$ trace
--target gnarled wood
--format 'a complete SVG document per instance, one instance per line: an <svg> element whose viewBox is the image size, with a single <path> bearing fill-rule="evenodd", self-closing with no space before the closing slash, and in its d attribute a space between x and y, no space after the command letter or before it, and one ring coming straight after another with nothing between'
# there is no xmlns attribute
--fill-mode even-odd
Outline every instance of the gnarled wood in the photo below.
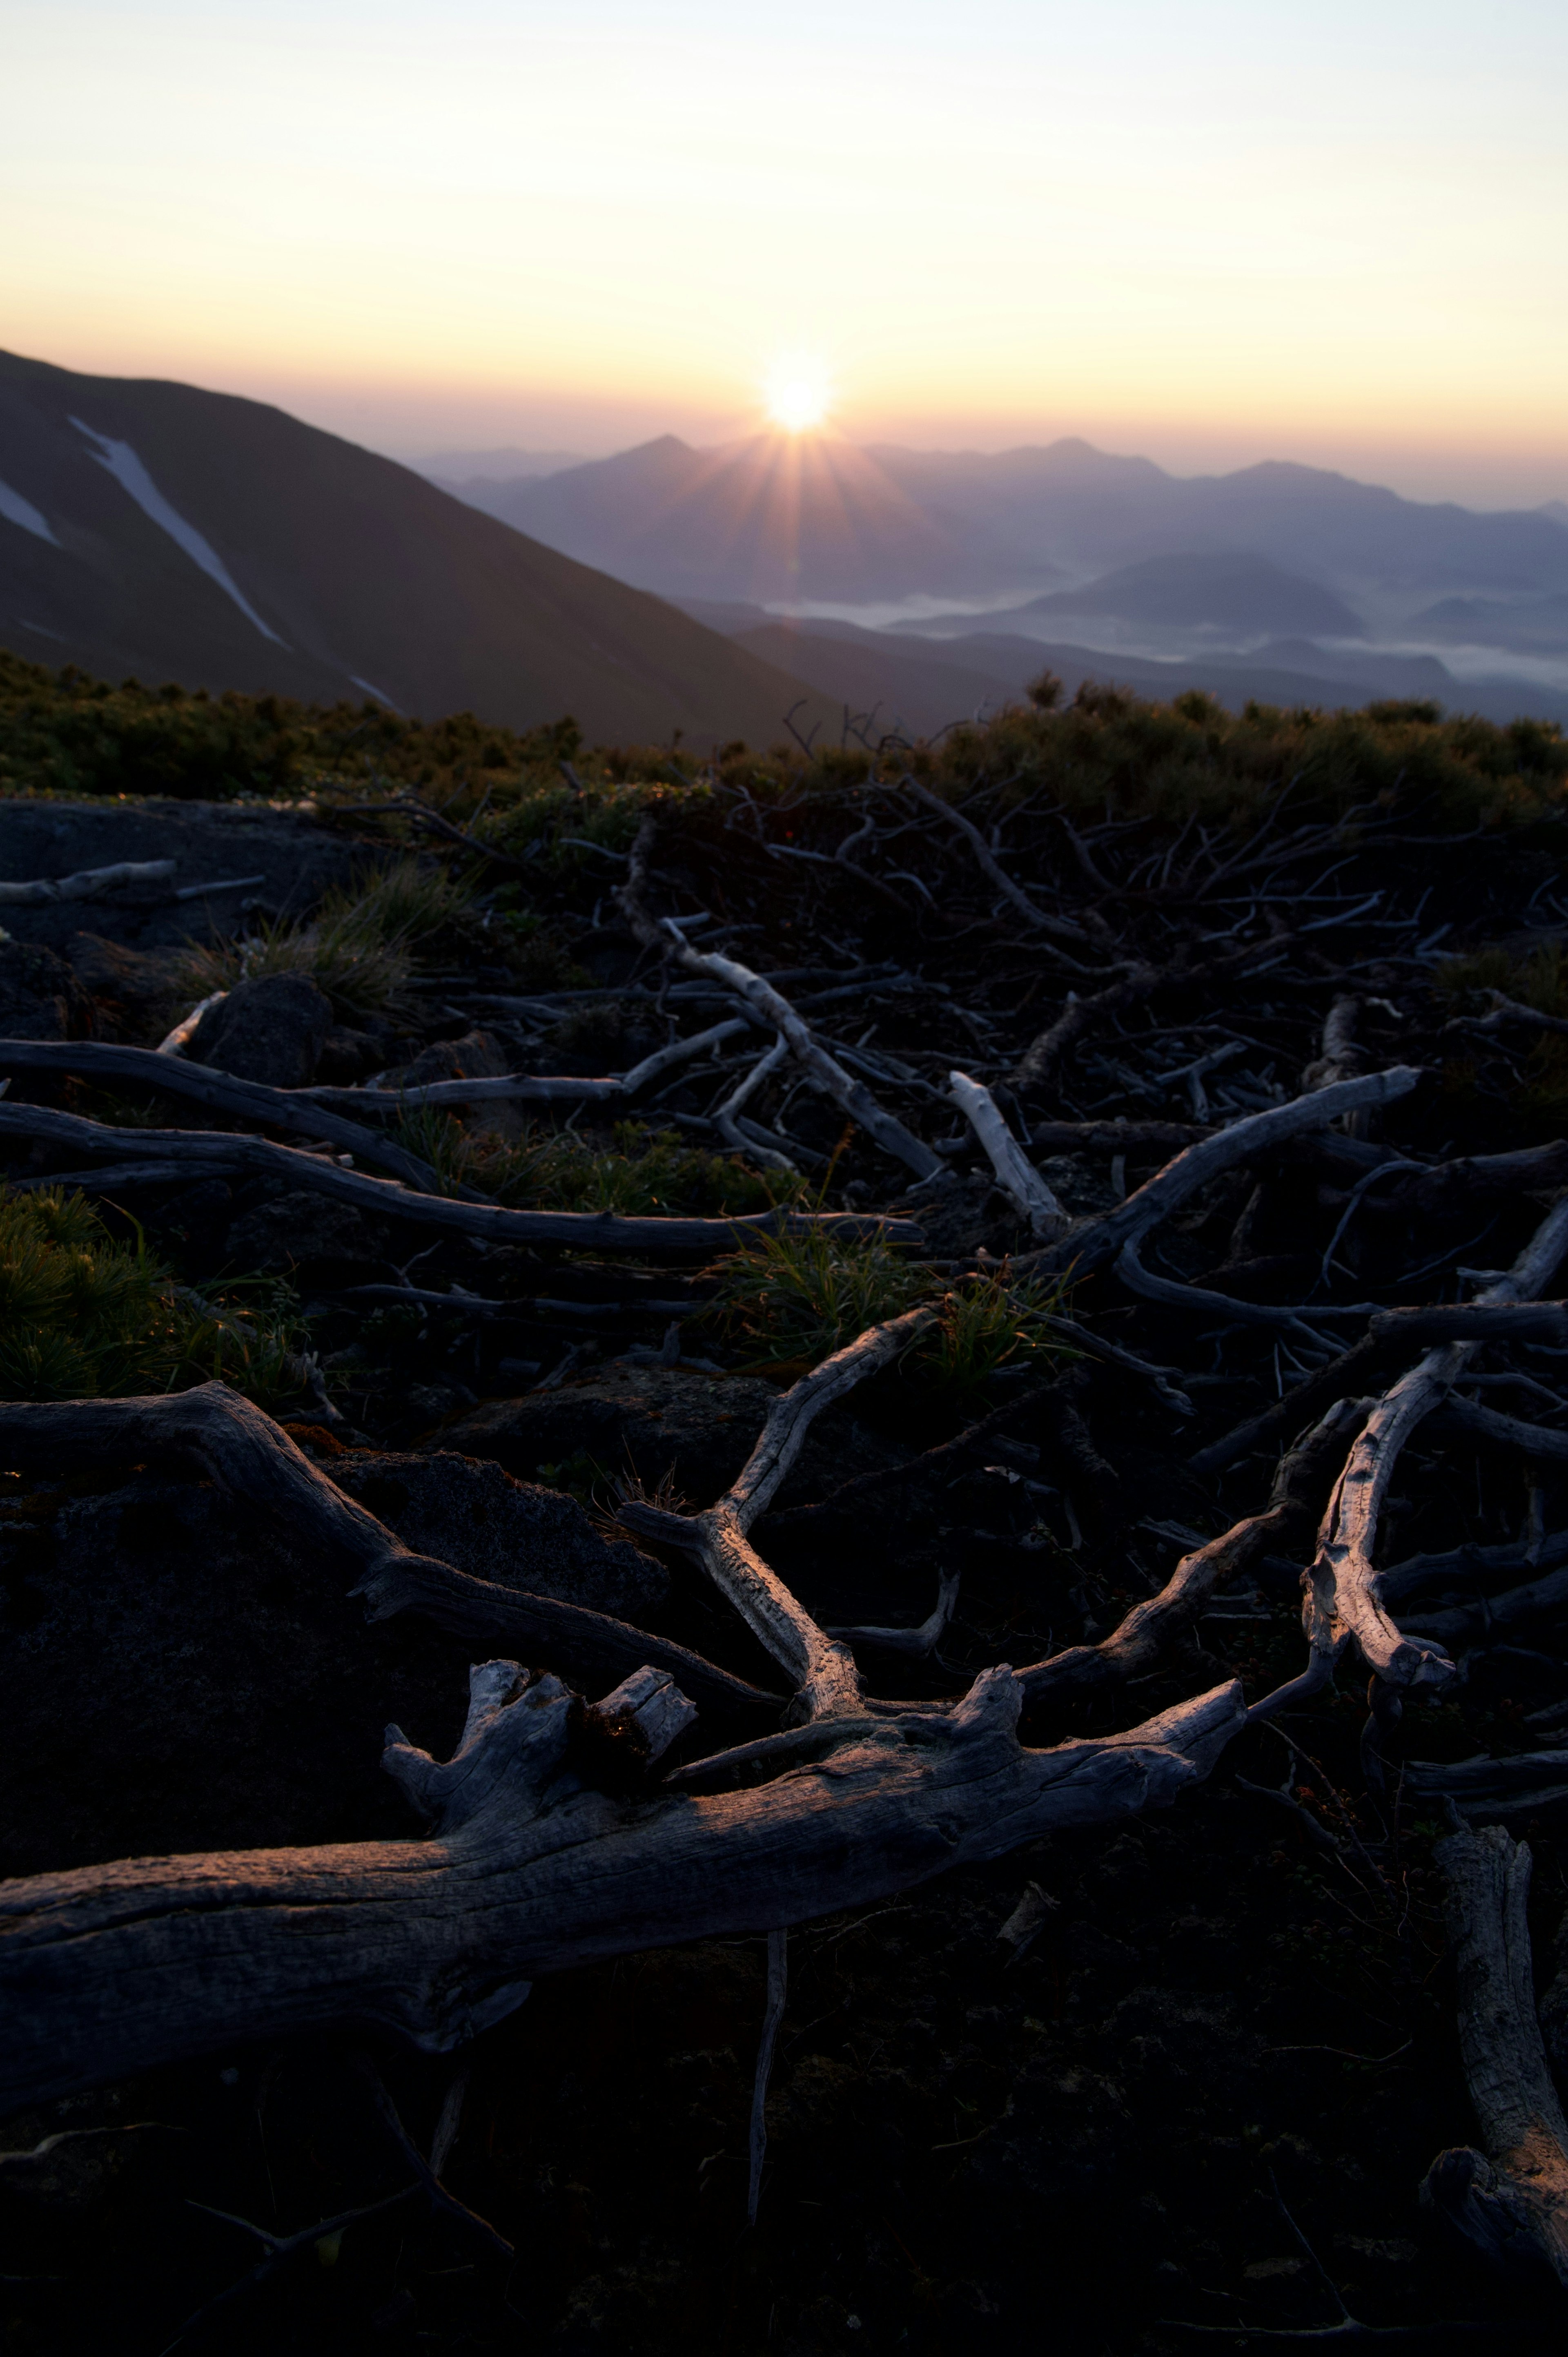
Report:
<svg viewBox="0 0 1568 2357"><path fill-rule="evenodd" d="M864 1708L860 1680L849 1648L825 1632L748 1543L747 1532L767 1509L790 1469L815 1417L865 1377L888 1362L935 1318L930 1308L918 1308L868 1330L798 1382L771 1409L750 1456L727 1493L704 1512L690 1519L634 1500L623 1503L618 1518L628 1529L689 1549L798 1689L792 1715L810 1719L854 1716Z"/></svg>
<svg viewBox="0 0 1568 2357"><path fill-rule="evenodd" d="M29 1137L79 1152L122 1156L116 1169L166 1170L169 1178L237 1171L270 1178L280 1185L327 1193L375 1215L402 1218L508 1243L555 1243L587 1251L718 1253L742 1244L749 1232L799 1232L814 1226L914 1244L922 1239L914 1222L841 1213L772 1212L724 1218L639 1217L618 1214L514 1210L493 1203L425 1195L269 1140L219 1132L120 1131L64 1112L0 1102L0 1137ZM135 1163L124 1159L125 1146L134 1140ZM71 1173L72 1183L88 1184L81 1173Z"/></svg>
<svg viewBox="0 0 1568 2357"><path fill-rule="evenodd" d="M693 951L674 926L660 927L644 903L649 861L658 827L650 815L642 821L629 857L628 882L618 889L617 899L639 940L693 972L713 980L787 1041L811 1082L829 1096L885 1150L923 1179L945 1168L940 1157L890 1113L820 1043L794 1007L767 978L723 954Z"/></svg>
<svg viewBox="0 0 1568 2357"><path fill-rule="evenodd" d="M1526 1912L1531 1862L1530 1850L1496 1825L1452 1836L1434 1850L1447 1885L1445 1910L1456 1969L1459 2037L1465 2072L1485 2151L1455 2147L1437 2156L1423 2185L1423 2197L1490 2256L1505 2264L1544 2263L1568 2288L1568 2127L1548 2066L1534 2003L1530 1943Z"/></svg>
<svg viewBox="0 0 1568 2357"><path fill-rule="evenodd" d="M1381 1603L1373 1557L1382 1507L1402 1448L1424 1419L1444 1400L1479 1344L1461 1340L1432 1350L1385 1393L1370 1414L1350 1454L1325 1519L1303 1616L1317 1666L1333 1661L1353 1641L1369 1670L1393 1686L1442 1685L1454 1676L1454 1663L1440 1646L1402 1634ZM1568 1196L1554 1205L1511 1270L1481 1295L1483 1303L1509 1303L1538 1294L1552 1281L1568 1247Z"/></svg>
<svg viewBox="0 0 1568 2357"><path fill-rule="evenodd" d="M969 1123L992 1164L999 1186L1038 1243L1055 1241L1070 1224L1069 1215L1018 1146L990 1091L960 1070L952 1070L949 1075L950 1097Z"/></svg>
<svg viewBox="0 0 1568 2357"><path fill-rule="evenodd" d="M952 1867L995 1857L1055 1827L1109 1822L1167 1803L1207 1773L1244 1716L1233 1682L1115 1737L1028 1751L1016 1741L1017 1687L1005 1669L984 1674L958 1709L940 1716L914 1708L875 1726L808 1731L839 1738L826 1756L743 1792L660 1792L617 1799L586 1786L569 1756L578 1703L557 1680L498 1662L476 1670L474 1708L456 1760L444 1770L392 1731L388 1765L437 1815L427 1839L138 1859L0 1884L0 2107L16 2107L235 2041L350 2023L387 2027L428 2050L447 2050L514 2009L541 1974L662 1944L774 1930L910 1887Z"/></svg>
<svg viewBox="0 0 1568 2357"><path fill-rule="evenodd" d="M242 1080L160 1051L93 1041L40 1041L0 1039L0 1071L38 1071L68 1073L89 1080L124 1082L193 1101L216 1111L317 1139L363 1157L422 1191L437 1191L440 1182L432 1168L381 1134L296 1093ZM113 1135L121 1144L140 1135L116 1130Z"/></svg>
<svg viewBox="0 0 1568 2357"><path fill-rule="evenodd" d="M776 1724L784 1703L676 1644L591 1609L475 1577L435 1557L419 1555L319 1471L270 1416L219 1381L176 1394L49 1404L0 1403L0 1438L12 1460L38 1473L70 1473L85 1461L166 1464L195 1470L239 1504L285 1526L302 1551L358 1577L351 1592L363 1598L372 1620L413 1610L464 1640L488 1647L505 1641L525 1658L547 1660L585 1682L622 1678L645 1664L669 1674L706 1713L754 1726Z"/></svg>

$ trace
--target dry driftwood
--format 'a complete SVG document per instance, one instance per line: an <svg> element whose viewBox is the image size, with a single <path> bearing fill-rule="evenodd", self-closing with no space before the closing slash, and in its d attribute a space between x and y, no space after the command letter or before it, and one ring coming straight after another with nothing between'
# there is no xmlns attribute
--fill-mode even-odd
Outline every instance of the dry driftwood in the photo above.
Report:
<svg viewBox="0 0 1568 2357"><path fill-rule="evenodd" d="M233 2040L350 2020L394 2026L424 2048L447 2048L512 2008L537 1973L672 1941L768 1930L878 1897L967 1860L996 1856L1054 1825L1101 1821L1161 1803L1208 1770L1246 1714L1234 1681L1123 1733L1035 1751L1017 1743L1024 1684L1005 1664L983 1673L953 1705L878 1703L864 1695L852 1653L814 1623L746 1536L787 1473L816 1414L900 1349L932 1314L919 1309L862 1336L777 1401L743 1472L718 1505L689 1522L639 1504L623 1518L691 1547L796 1688L792 1727L696 1762L631 1800L595 1790L577 1734L582 1706L553 1675L532 1677L510 1661L476 1669L468 1725L454 1760L441 1767L392 1729L385 1763L436 1828L429 1841L136 1860L0 1885L0 1994L9 2029L0 2058L0 2102L26 2103ZM0 1429L24 1457L62 1462L93 1439L105 1454L179 1448L239 1494L279 1503L361 1570L360 1591L396 1609L407 1577L456 1581L450 1567L410 1555L362 1509L340 1496L258 1412L212 1385L171 1400L5 1409ZM589 1715L650 1761L691 1715L692 1701L650 1661Z"/></svg>
<svg viewBox="0 0 1568 2357"><path fill-rule="evenodd" d="M999 1186L1039 1243L1056 1240L1070 1224L1069 1215L1018 1146L990 1091L960 1070L952 1070L949 1076L950 1098L969 1123L992 1164Z"/></svg>
<svg viewBox="0 0 1568 2357"><path fill-rule="evenodd" d="M556 1679L496 1662L476 1669L468 1725L454 1760L442 1767L391 1731L386 1763L434 1824L428 1839L141 1859L0 1884L0 1993L7 2030L0 2053L0 2105L16 2107L231 2042L357 2021L395 2029L426 2050L447 2050L516 2007L538 1975L662 1944L777 1929L902 1889L961 1864L995 1857L1057 1826L1111 1821L1165 1803L1204 1775L1243 1717L1233 1682L1122 1734L1031 1752L1016 1741L1017 1686L1005 1671L984 1674L958 1709L838 1725L832 1749L745 1792L656 1791L628 1801L587 1786L569 1758L580 1704Z"/></svg>
<svg viewBox="0 0 1568 2357"><path fill-rule="evenodd" d="M1001 866L979 828L956 806L935 793L908 772L899 781L901 789L940 817L968 839L983 874L1030 924L1058 939L1090 945L1093 937L1086 927L1071 920L1053 916L1038 908Z"/></svg>
<svg viewBox="0 0 1568 2357"><path fill-rule="evenodd" d="M1303 1089L1311 1092L1357 1075L1365 1066L1365 1053L1355 1039L1361 1002L1355 995L1343 993L1335 996L1323 1028L1320 1056L1303 1072Z"/></svg>
<svg viewBox="0 0 1568 2357"><path fill-rule="evenodd" d="M1402 1634L1381 1602L1373 1556L1382 1507L1401 1449L1421 1423L1444 1400L1479 1344L1459 1340L1431 1351L1377 1402L1352 1449L1325 1519L1303 1616L1313 1657L1305 1677L1259 1708L1268 1708L1326 1680L1334 1663L1352 1641L1372 1673L1391 1686L1442 1685L1455 1675L1455 1664L1440 1646ZM1568 1246L1568 1196L1549 1213L1510 1271L1485 1291L1483 1303L1509 1302L1537 1295L1551 1282Z"/></svg>
<svg viewBox="0 0 1568 2357"><path fill-rule="evenodd" d="M1485 2148L1454 2147L1436 2157L1423 2185L1423 2197L1492 2258L1508 2265L1544 2265L1568 2287L1568 2129L1547 2061L1535 2007L1527 1906L1531 1861L1530 1850L1498 1826L1459 1834L1438 1845L1434 1854L1446 1878L1446 1918L1456 1965L1459 2037L1465 2073Z"/></svg>
<svg viewBox="0 0 1568 2357"><path fill-rule="evenodd" d="M375 1178L328 1159L249 1135L192 1131L121 1131L53 1109L0 1103L0 1137L29 1137L84 1153L122 1154L134 1142L136 1158L113 1165L116 1184L130 1184L130 1171L140 1180L241 1171L329 1194L375 1215L401 1218L510 1243L556 1243L591 1251L714 1253L736 1248L749 1234L822 1226L855 1235L879 1234L895 1243L918 1243L923 1239L914 1222L841 1213L772 1212L720 1218L691 1218L515 1210L492 1203L417 1194L390 1180ZM44 1176L27 1184L97 1184L91 1170Z"/></svg>
<svg viewBox="0 0 1568 2357"><path fill-rule="evenodd" d="M58 878L0 883L0 906L39 906L76 899L95 899L119 886L167 882L176 874L177 860L169 858L148 862L126 862L75 873Z"/></svg>
<svg viewBox="0 0 1568 2357"><path fill-rule="evenodd" d="M697 1555L712 1580L789 1676L796 1690L794 1714L806 1720L858 1714L864 1703L854 1659L842 1643L828 1637L749 1544L746 1534L769 1504L799 1453L810 1424L822 1410L877 1368L886 1364L933 1322L935 1311L920 1307L866 1332L796 1383L770 1410L752 1455L728 1493L701 1514L689 1518L636 1500L624 1502L618 1517L628 1530L682 1546Z"/></svg>
<svg viewBox="0 0 1568 2357"><path fill-rule="evenodd" d="M379 1132L291 1092L241 1079L156 1051L101 1042L67 1042L0 1039L0 1071L49 1071L102 1082L124 1082L188 1099L217 1111L324 1141L377 1164L420 1191L436 1191L440 1182L432 1168ZM114 1132L115 1141L124 1144L138 1134Z"/></svg>
<svg viewBox="0 0 1568 2357"><path fill-rule="evenodd" d="M768 978L719 953L693 950L674 925L659 926L645 904L649 862L658 832L656 820L645 816L629 856L628 879L615 896L634 934L643 946L671 958L688 971L709 978L785 1039L811 1084L832 1098L875 1143L922 1179L945 1168L940 1157L890 1113L819 1042L798 1012Z"/></svg>
<svg viewBox="0 0 1568 2357"><path fill-rule="evenodd" d="M1159 1593L1133 1608L1112 1635L1096 1644L1074 1647L1017 1673L1029 1701L1041 1702L1135 1677L1155 1667L1173 1640L1195 1625L1209 1598L1271 1548L1280 1549L1316 1505L1367 1403L1340 1403L1279 1462L1266 1508L1182 1558Z"/></svg>
<svg viewBox="0 0 1568 2357"><path fill-rule="evenodd" d="M317 1104L330 1103L351 1112L358 1109L395 1116L409 1107L515 1101L610 1101L633 1096L668 1071L756 1028L748 1018L734 1017L674 1042L643 1059L623 1075L577 1076L518 1074L438 1082L404 1089L355 1088L317 1084L298 1093Z"/></svg>
<svg viewBox="0 0 1568 2357"><path fill-rule="evenodd" d="M1130 1247L1135 1262L1138 1245L1161 1222L1212 1178L1313 1129L1325 1127L1341 1114L1393 1102L1413 1091L1422 1075L1416 1067L1394 1067L1385 1071L1343 1082L1248 1117L1185 1148L1112 1211L1076 1224L1061 1243L1041 1257L1048 1264L1070 1265L1079 1275L1119 1258Z"/></svg>

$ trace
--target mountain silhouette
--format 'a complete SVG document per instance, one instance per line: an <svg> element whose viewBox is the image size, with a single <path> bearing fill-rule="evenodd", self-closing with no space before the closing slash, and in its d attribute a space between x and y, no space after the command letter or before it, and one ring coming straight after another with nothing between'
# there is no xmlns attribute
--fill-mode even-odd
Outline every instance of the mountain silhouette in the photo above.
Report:
<svg viewBox="0 0 1568 2357"><path fill-rule="evenodd" d="M1423 503L1330 470L1273 460L1225 475L1177 478L1146 458L1105 453L1078 437L993 454L855 447L832 436L769 436L704 451L669 435L613 457L530 479L465 483L463 497L560 551L675 597L779 603L886 601L1064 590L1072 577L1162 558L1251 555L1316 584L1359 611L1368 599L1404 608L1446 595L1568 592L1568 533L1548 510L1478 513L1453 503ZM1283 616L1262 627L1301 628Z"/></svg>
<svg viewBox="0 0 1568 2357"><path fill-rule="evenodd" d="M783 602L800 597L852 600L877 597L890 584L960 583L990 576L985 556L890 477L873 457L834 436L779 434L710 450L694 449L672 435L542 479L465 487L465 496L545 544L666 594Z"/></svg>
<svg viewBox="0 0 1568 2357"><path fill-rule="evenodd" d="M370 694L407 714L433 716L462 708L521 728L572 716L600 741L665 741L677 727L695 738L776 740L786 711L805 694L809 717L836 716L796 681L654 597L533 543L400 466L260 404L166 382L94 378L0 354L0 640L34 661L120 677L336 701Z"/></svg>
<svg viewBox="0 0 1568 2357"><path fill-rule="evenodd" d="M1243 553L1182 554L1153 558L1117 570L1080 587L1040 597L1020 610L1035 615L1102 617L1186 629L1213 626L1240 631L1356 637L1362 628L1359 616L1332 592L1263 558Z"/></svg>

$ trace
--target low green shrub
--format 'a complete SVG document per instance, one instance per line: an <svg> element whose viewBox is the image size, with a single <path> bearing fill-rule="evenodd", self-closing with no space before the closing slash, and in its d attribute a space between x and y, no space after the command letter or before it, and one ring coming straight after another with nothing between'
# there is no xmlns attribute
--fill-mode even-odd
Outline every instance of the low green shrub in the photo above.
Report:
<svg viewBox="0 0 1568 2357"><path fill-rule="evenodd" d="M616 1125L609 1146L570 1131L531 1125L521 1139L508 1142L471 1132L438 1107L412 1106L398 1124L399 1142L435 1168L449 1194L466 1183L512 1207L710 1217L765 1211L779 1199L779 1188L738 1159L685 1145L678 1132L629 1122Z"/></svg>
<svg viewBox="0 0 1568 2357"><path fill-rule="evenodd" d="M116 1241L81 1194L43 1188L32 1193L0 1192L0 1398L42 1400L160 1394L219 1377L268 1408L297 1394L298 1308L288 1287L274 1280L237 1280L204 1292L181 1286L144 1244Z"/></svg>

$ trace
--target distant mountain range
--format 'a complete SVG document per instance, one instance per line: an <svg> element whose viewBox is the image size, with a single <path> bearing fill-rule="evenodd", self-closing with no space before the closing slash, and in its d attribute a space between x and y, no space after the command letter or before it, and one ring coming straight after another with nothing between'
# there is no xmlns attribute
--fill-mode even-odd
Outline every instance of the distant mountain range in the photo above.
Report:
<svg viewBox="0 0 1568 2357"><path fill-rule="evenodd" d="M1413 693L1502 718L1522 710L1568 719L1568 503L1495 514L1417 500L1325 470L1274 461L1220 476L1177 479L1145 458L1110 456L1078 439L992 455L856 447L834 436L766 436L703 451L671 436L540 479L466 483L461 495L534 537L700 611L752 608L736 643L789 667L827 693L933 725L958 694L994 697L1047 662L1066 676L1081 663L1155 694L1207 685L1228 700L1343 702ZM941 651L917 660L888 634L942 640Z"/></svg>
<svg viewBox="0 0 1568 2357"><path fill-rule="evenodd" d="M540 478L586 463L582 453L530 450L512 445L492 449L441 451L410 461L415 471L451 490L469 482Z"/></svg>
<svg viewBox="0 0 1568 2357"><path fill-rule="evenodd" d="M701 451L671 436L592 463L514 449L437 453L426 465L472 470L449 490L264 405L176 384L88 377L0 354L0 644L102 675L333 700L369 695L423 716L462 708L521 727L572 715L596 741L776 741L787 712L799 727L927 733L1014 698L1047 666L1072 690L1085 678L1115 679L1155 697L1202 687L1226 701L1337 705L1412 695L1506 720L1522 712L1568 721L1568 505L1498 515L1412 501L1322 470L1276 463L1192 480L1075 440L989 456L857 448L832 436L768 436Z"/></svg>
<svg viewBox="0 0 1568 2357"><path fill-rule="evenodd" d="M843 602L1068 592L1112 570L1164 559L1214 585L1195 560L1247 556L1335 594L1353 627L1415 612L1444 595L1568 593L1568 509L1489 513L1411 500L1326 470L1273 461L1219 477L1175 478L1147 459L1108 455L1078 439L998 454L921 453L886 446L863 450L833 436L765 436L708 451L669 436L539 479L468 485L465 494L490 513L565 552L669 595L764 602Z"/></svg>
<svg viewBox="0 0 1568 2357"><path fill-rule="evenodd" d="M672 435L541 479L466 485L462 496L535 538L663 595L765 601L802 599L868 600L928 588L984 590L997 580L994 555L961 521L956 522L905 489L879 461L834 436L764 436L725 448L697 451ZM1025 587L1054 576L1050 565L1015 563L1006 577Z"/></svg>
<svg viewBox="0 0 1568 2357"><path fill-rule="evenodd" d="M596 741L667 741L677 727L693 739L776 740L790 706L824 720L831 707L796 680L660 600L529 540L399 466L262 404L174 383L91 377L0 354L0 642L39 662L73 662L100 676L335 700L368 696L425 717L464 708L521 728L573 716Z"/></svg>

